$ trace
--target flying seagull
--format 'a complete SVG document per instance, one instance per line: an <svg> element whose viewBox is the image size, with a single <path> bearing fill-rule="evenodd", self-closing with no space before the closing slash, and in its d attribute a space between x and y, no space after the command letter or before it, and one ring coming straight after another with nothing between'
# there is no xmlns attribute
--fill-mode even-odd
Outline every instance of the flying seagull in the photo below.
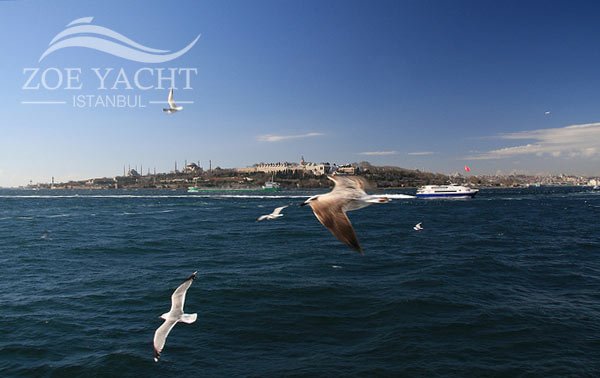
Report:
<svg viewBox="0 0 600 378"><path fill-rule="evenodd" d="M167 336L176 323L181 322L190 324L196 321L197 317L197 313L191 314L185 314L183 311L186 293L195 278L198 272L194 272L191 276L184 281L174 292L171 297L171 307L170 311L159 316L166 321L155 331L153 343L154 345L154 361L158 362L166 341Z"/></svg>
<svg viewBox="0 0 600 378"><path fill-rule="evenodd" d="M285 208L289 206L287 205L285 206L275 208L271 214L263 215L258 218L257 221L261 221L266 219L269 220L275 219L284 215L280 212Z"/></svg>
<svg viewBox="0 0 600 378"><path fill-rule="evenodd" d="M317 218L334 236L344 243L362 254L362 250L346 212L362 208L370 205L373 203L385 203L390 201L389 197L373 195L368 195L364 190L367 182L359 177L353 176L349 177L339 176L335 176L329 176L327 177L335 183L333 190L329 193L313 196L308 199L300 206L309 205Z"/></svg>
<svg viewBox="0 0 600 378"><path fill-rule="evenodd" d="M423 230L422 223L423 222L420 222L414 226L413 229L417 231Z"/></svg>
<svg viewBox="0 0 600 378"><path fill-rule="evenodd" d="M167 113L167 114L171 114L181 110L184 108L181 106L177 106L174 101L174 92L172 87L169 92L167 101L169 106L169 108L163 108L163 111Z"/></svg>
<svg viewBox="0 0 600 378"><path fill-rule="evenodd" d="M545 115L549 115L552 113L549 111L545 111L544 113Z"/></svg>

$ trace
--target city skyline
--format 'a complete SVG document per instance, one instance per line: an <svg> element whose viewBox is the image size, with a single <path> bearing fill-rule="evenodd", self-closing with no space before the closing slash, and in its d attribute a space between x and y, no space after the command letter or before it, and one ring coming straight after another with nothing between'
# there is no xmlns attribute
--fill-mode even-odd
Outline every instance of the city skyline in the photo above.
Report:
<svg viewBox="0 0 600 378"><path fill-rule="evenodd" d="M100 182L104 185L109 182L111 186L120 179L127 178L135 178L172 176L175 183L182 184L181 175L185 176L186 180L199 179L207 175L217 177L224 175L238 181L241 175L247 177L258 174L284 173L284 176L299 170L313 173L315 178L327 176L333 173L345 175L362 175L361 167L370 166L377 172L382 169L398 173L406 170L428 175L439 175L467 180L476 179L485 180L479 184L486 186L505 186L509 183L525 185L525 184L568 185L585 186L593 185L600 180L597 175L582 175L559 173L542 173L532 174L516 171L504 172L500 171L492 174L473 174L469 165L450 173L432 172L418 169L387 165L377 166L365 161L349 163L329 162L313 162L305 160L303 156L297 161L258 162L244 167L223 167L210 160L203 162L199 161L174 161L170 169L160 171L153 167L149 167L142 164L125 164L120 172L113 175L103 176L74 178L67 181L56 181L54 176L43 182L29 182L29 187L39 187L76 184L89 188L97 188L90 185L95 182ZM227 176L233 171L237 172L238 176ZM189 185L193 181L185 181Z"/></svg>
<svg viewBox="0 0 600 378"><path fill-rule="evenodd" d="M596 89L600 75L595 63L600 51L597 42L600 30L594 18L600 6L592 2L546 4L542 2L411 1L249 2L181 2L182 13L164 15L164 3L142 2L87 4L71 1L53 2L0 2L0 22L6 35L19 35L1 41L3 56L0 66L4 81L0 99L6 108L0 117L0 186L9 187L49 181L52 176L59 182L120 174L123 164L139 164L167 172L175 161L212 161L222 167L244 167L259 162L296 161L303 155L308 161L349 163L361 161L450 174L469 164L473 174L503 173L600 175L600 95ZM162 109L170 85L176 86L175 97L185 108L175 114L163 114ZM106 101L122 96L137 106L91 105L86 97ZM95 49L81 46L95 36L95 30L105 34ZM120 57L111 52L115 42L119 44ZM62 34L78 28L72 39Z"/></svg>

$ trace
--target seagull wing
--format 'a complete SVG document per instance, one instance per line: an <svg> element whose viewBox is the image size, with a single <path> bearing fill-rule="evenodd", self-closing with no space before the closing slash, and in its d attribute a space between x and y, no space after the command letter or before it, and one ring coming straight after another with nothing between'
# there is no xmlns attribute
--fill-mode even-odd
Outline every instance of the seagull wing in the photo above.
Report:
<svg viewBox="0 0 600 378"><path fill-rule="evenodd" d="M171 301L172 303L171 307L170 312L175 313L183 313L183 309L185 301L185 298L187 291L196 277L197 272L194 272L191 276L186 279L174 292L171 297Z"/></svg>
<svg viewBox="0 0 600 378"><path fill-rule="evenodd" d="M354 230L348 217L343 209L344 203L340 199L335 202L328 200L322 200L320 197L318 200L309 202L309 204L318 220L339 240L355 250L362 253L362 249L359 243Z"/></svg>
<svg viewBox="0 0 600 378"><path fill-rule="evenodd" d="M354 190L359 190L364 192L365 189L368 185L367 181L360 177L356 176L339 176L326 176L335 183L335 185L332 191L338 191L347 189Z"/></svg>
<svg viewBox="0 0 600 378"><path fill-rule="evenodd" d="M327 176L330 180L334 181L335 185L331 192L329 194L334 197L342 198L348 200L354 200L366 197L367 196L365 189L368 185L367 181L360 177L354 176L347 177L343 176ZM364 201L348 201L345 205L344 210L354 210L369 205L364 203Z"/></svg>
<svg viewBox="0 0 600 378"><path fill-rule="evenodd" d="M258 219L257 217L257 221L261 221L267 219L268 217L268 215L261 215Z"/></svg>
<svg viewBox="0 0 600 378"><path fill-rule="evenodd" d="M288 205L280 207L279 207L275 209L274 210L271 215L279 215L284 208L288 207Z"/></svg>
<svg viewBox="0 0 600 378"><path fill-rule="evenodd" d="M170 108L176 108L177 106L174 101L174 91L172 87L169 92L168 98L167 101L169 105Z"/></svg>
<svg viewBox="0 0 600 378"><path fill-rule="evenodd" d="M155 331L153 343L154 347L154 360L158 362L158 360L166 342L166 339L171 330L178 321L172 320L167 320Z"/></svg>

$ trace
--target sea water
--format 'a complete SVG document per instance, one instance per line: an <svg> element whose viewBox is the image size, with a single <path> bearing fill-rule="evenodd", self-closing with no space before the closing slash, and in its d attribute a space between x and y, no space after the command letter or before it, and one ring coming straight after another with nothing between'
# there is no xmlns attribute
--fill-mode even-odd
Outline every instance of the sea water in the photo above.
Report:
<svg viewBox="0 0 600 378"><path fill-rule="evenodd" d="M276 376L598 376L600 370L600 194L585 188L537 188L533 189L483 190L473 200L429 200L402 198L348 213L365 252L361 256L335 239L300 202L317 191L281 191L273 195L220 193L192 194L176 191L50 191L0 190L0 375L70 377L141 376L271 377ZM169 335L159 363L153 361L152 339L161 314L169 310L172 291L196 269L199 276L188 291L185 310L199 315L195 324L178 324ZM283 218L256 223L256 218L286 204ZM417 222L423 223L423 231L412 230Z"/></svg>

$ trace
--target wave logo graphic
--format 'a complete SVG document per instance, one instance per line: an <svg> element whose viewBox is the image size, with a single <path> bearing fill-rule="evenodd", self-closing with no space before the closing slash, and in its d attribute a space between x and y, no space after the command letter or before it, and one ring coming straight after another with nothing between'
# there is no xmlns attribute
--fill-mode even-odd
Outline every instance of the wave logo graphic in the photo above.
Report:
<svg viewBox="0 0 600 378"><path fill-rule="evenodd" d="M41 56L38 62L40 62L46 57L56 51L70 47L80 47L92 49L113 55L122 58L142 63L164 63L175 59L187 53L196 43L200 37L200 34L190 43L181 50L174 52L167 50L154 49L140 44L130 39L119 33L104 27L91 24L93 17L83 17L75 20L68 24L66 29L56 35L49 44L48 48Z"/></svg>

